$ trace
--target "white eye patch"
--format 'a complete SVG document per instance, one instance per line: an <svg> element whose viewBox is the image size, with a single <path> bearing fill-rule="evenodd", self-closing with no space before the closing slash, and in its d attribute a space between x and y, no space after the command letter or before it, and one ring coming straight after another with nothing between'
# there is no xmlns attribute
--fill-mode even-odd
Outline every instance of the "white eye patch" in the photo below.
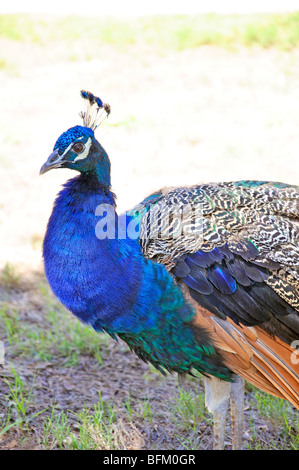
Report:
<svg viewBox="0 0 299 470"><path fill-rule="evenodd" d="M84 151L75 158L73 162L75 163L76 161L84 159L88 156L89 152L92 142L91 138L89 137L85 145L85 147Z"/></svg>

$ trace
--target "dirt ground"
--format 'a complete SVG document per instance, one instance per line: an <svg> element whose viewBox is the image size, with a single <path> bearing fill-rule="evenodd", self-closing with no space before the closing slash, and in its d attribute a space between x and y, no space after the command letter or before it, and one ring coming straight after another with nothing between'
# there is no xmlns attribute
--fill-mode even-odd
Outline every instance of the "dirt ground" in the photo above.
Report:
<svg viewBox="0 0 299 470"><path fill-rule="evenodd" d="M0 48L9 49L9 59L19 65L14 71L0 71L1 129L0 164L0 269L7 263L17 266L18 270L28 281L24 288L5 292L5 300L23 305L26 321L38 321L42 308L40 297L33 306L35 275L42 277L41 243L54 198L61 184L73 175L70 170L53 171L39 178L39 169L49 155L58 136L68 128L81 123L78 114L82 107L79 91L87 88L112 105L112 114L97 132L97 137L109 154L112 164L112 186L117 196L119 212L139 203L149 192L163 186L246 179L257 179L298 183L299 113L299 51L285 52L276 50L240 49L233 51L209 47L167 53L144 49L117 50L104 46L92 60L75 59L59 58L59 47L54 52L34 45L6 43L2 40ZM88 357L80 358L79 367L64 369L61 363L23 363L18 357L12 358L30 382L36 367L40 368L40 381L36 391L36 406L41 408L55 396L59 396L61 410L95 403L98 391L117 402L127 390L141 397L144 387L144 377L149 368L126 349L108 340L105 361L99 373L97 363ZM180 442L169 435L166 395L170 401L177 393L176 378L159 379L154 374L146 384L147 395L161 407L161 423L144 430L136 448L179 448ZM204 424L201 429L203 449L211 447L211 428ZM16 434L1 442L2 448L22 448ZM27 441L25 448L40 448L34 434L32 440ZM256 416L262 434L265 424Z"/></svg>

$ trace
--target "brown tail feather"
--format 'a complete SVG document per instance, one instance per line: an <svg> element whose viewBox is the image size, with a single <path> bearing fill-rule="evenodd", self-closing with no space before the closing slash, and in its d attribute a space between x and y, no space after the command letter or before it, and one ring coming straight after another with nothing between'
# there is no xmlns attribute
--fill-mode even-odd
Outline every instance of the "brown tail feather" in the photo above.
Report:
<svg viewBox="0 0 299 470"><path fill-rule="evenodd" d="M291 402L295 406L299 409L299 377L294 370L296 365L291 363L292 350L288 345L284 345L284 348L281 348L278 342L263 331L264 330L259 329L259 340L254 344L252 344L254 351L253 363L257 369L261 371L280 393L285 398ZM281 351L285 354L280 355Z"/></svg>
<svg viewBox="0 0 299 470"><path fill-rule="evenodd" d="M189 302L192 302L196 310L196 316L194 320L194 326L199 325L206 328L210 333L215 343L216 348L223 359L225 364L233 371L255 386L273 395L287 400L299 410L299 364L292 363L292 357L293 349L287 344L277 338L272 337L260 327L247 327L235 324L231 319L222 320L201 307L191 299L186 292Z"/></svg>

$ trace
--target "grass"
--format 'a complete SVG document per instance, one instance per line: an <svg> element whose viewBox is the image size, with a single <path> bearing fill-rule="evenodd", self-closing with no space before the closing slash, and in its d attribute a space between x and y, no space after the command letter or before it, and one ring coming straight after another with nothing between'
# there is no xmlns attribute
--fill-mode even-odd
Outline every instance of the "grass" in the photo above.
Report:
<svg viewBox="0 0 299 470"><path fill-rule="evenodd" d="M9 408L13 406L14 410L15 420L24 424L26 422L25 418L31 401L32 393L32 388L28 389L25 384L21 377L18 373L13 366L10 367L11 373L11 380L4 379L4 382L8 385L9 393L5 395L6 401ZM9 416L11 413L9 410Z"/></svg>
<svg viewBox="0 0 299 470"><path fill-rule="evenodd" d="M268 442L269 448L278 448L283 449L287 446L294 450L299 450L299 418L298 413L294 413L290 412L290 408L285 400L280 399L264 393L256 388L254 393L257 403L257 408L261 416L265 418L269 426L275 433L277 435L278 441ZM254 446L260 446L259 438ZM265 442L262 443L264 447Z"/></svg>
<svg viewBox="0 0 299 470"><path fill-rule="evenodd" d="M299 46L299 12L286 14L230 15L211 14L188 16L179 15L146 17L137 19L118 20L111 18L100 19L89 17L70 16L66 17L48 17L28 15L0 15L0 37L15 42L28 42L45 46L52 42L66 43L70 46L79 42L88 45L87 49L95 50L104 45L127 47L134 45L147 45L175 51L209 45L232 48L240 46L250 47L255 46L266 48L274 47L285 50L290 50ZM69 60L76 60L77 55L69 51ZM2 67L6 67L5 59L2 59Z"/></svg>
<svg viewBox="0 0 299 470"><path fill-rule="evenodd" d="M206 409L204 396L202 393L198 393L180 388L178 397L177 397L173 415L174 422L178 433L177 436L181 443L181 446L186 450L194 450L198 449L198 431L204 428L206 423L211 421ZM187 433L187 439L182 440L181 436Z"/></svg>
<svg viewBox="0 0 299 470"><path fill-rule="evenodd" d="M181 426L186 427L190 427L195 430L198 426L201 421L206 419L205 414L206 410L205 407L204 398L202 394L198 394L194 395L192 392L188 391L183 388L180 388L178 397L176 401L175 414Z"/></svg>
<svg viewBox="0 0 299 470"><path fill-rule="evenodd" d="M33 404L33 390L34 384L29 388L15 368L11 364L10 368L11 374L10 380L4 378L4 382L8 387L9 392L3 395L3 401L7 410L6 416L0 420L0 437L13 428L22 429L22 432L30 432L30 423L46 410L42 409L34 413L30 409Z"/></svg>
<svg viewBox="0 0 299 470"><path fill-rule="evenodd" d="M72 413L77 423L73 424L70 420L70 413L63 412L57 415L54 410L48 420L44 420L42 441L46 449L56 448L72 450L126 450L136 448L142 443L142 437L140 432L130 419L123 420L117 417L115 406L103 401L101 395L99 395L99 400L92 410L85 408L77 414Z"/></svg>

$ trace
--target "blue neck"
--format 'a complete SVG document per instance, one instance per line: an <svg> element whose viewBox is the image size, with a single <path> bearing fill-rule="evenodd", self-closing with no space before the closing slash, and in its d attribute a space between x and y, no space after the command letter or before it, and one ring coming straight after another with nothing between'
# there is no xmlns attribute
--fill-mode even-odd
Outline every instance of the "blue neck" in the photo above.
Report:
<svg viewBox="0 0 299 470"><path fill-rule="evenodd" d="M117 228L118 216L114 211L115 205L114 196L103 181L103 172L100 179L94 174L82 174L68 181L56 199L52 214L49 220L43 251L46 275L53 291L63 304L83 321L95 326L96 321L97 330L111 324L131 311L137 295L142 271L141 267L142 259L141 250L137 241L128 239L118 241L116 229L116 237L99 239L96 235L97 228L105 221L108 229ZM104 214L104 220L99 216ZM105 207L109 210L104 212Z"/></svg>
<svg viewBox="0 0 299 470"><path fill-rule="evenodd" d="M110 161L108 155L102 146L97 142L99 149L98 151L94 151L94 156L96 159L96 166L91 172L92 175L96 176L100 184L110 188L111 184L111 176L110 178L111 170L111 166Z"/></svg>
<svg viewBox="0 0 299 470"><path fill-rule="evenodd" d="M91 148L88 160L84 159L77 162L76 166L76 170L80 171L83 176L88 176L84 189L85 190L92 187L96 187L96 182L93 180L97 180L98 184L98 187L103 186L107 188L111 188L111 181L110 174L111 166L110 161L108 155L104 149L99 142L95 139L93 139Z"/></svg>

